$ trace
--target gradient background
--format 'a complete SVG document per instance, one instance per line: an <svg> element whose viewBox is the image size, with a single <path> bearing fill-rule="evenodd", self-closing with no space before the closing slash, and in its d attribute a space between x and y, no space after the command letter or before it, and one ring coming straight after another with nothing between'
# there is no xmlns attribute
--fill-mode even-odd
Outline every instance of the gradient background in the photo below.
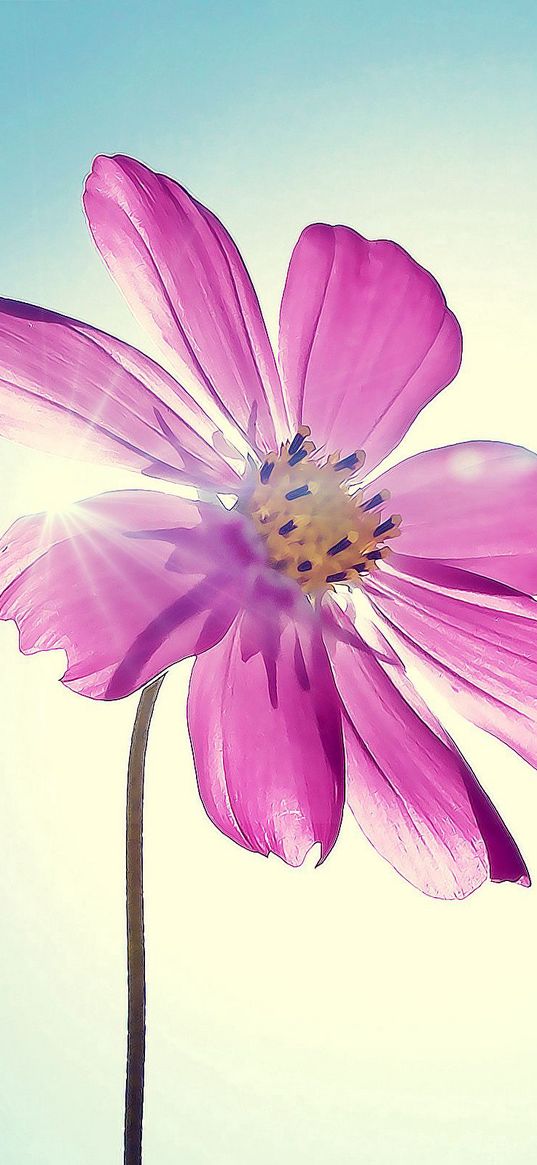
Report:
<svg viewBox="0 0 537 1165"><path fill-rule="evenodd" d="M534 3L331 3L44 3L0 3L0 293L66 311L148 348L92 247L79 205L82 181L96 152L128 152L181 180L224 219L245 254L273 329L290 249L304 223L317 219L351 224L367 235L394 237L437 275L462 323L466 344L463 369L455 384L426 410L404 443L403 452L479 435L537 446L535 326L536 20ZM488 885L464 903L435 903L408 886L375 853L349 817L326 865L296 870L243 853L212 828L198 800L184 720L188 663L168 676L156 712L148 759L146 835L146 897L149 993L145 1165L297 1165L530 1163L537 1158L535 1099L537 889ZM3 1165L109 1165L121 1161L125 1007L123 852L125 766L136 697L107 707L75 696L56 682L64 667L61 652L27 659L17 655L15 628L0 628L1 781L0 1156ZM69 463L1 442L0 528L21 514L134 482L130 475ZM537 786L534 772L504 747L446 712L445 721L499 806L537 876Z"/></svg>

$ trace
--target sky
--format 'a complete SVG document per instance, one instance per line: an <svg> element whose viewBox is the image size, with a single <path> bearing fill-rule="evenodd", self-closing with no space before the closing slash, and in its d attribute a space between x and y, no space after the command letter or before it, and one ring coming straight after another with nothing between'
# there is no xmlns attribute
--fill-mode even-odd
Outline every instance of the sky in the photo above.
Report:
<svg viewBox="0 0 537 1165"><path fill-rule="evenodd" d="M466 351L458 380L418 418L400 453L480 436L537 447L535 316L537 27L534 4L300 3L73 3L4 1L0 7L0 294L64 311L152 351L103 268L85 226L79 195L95 153L126 152L181 181L226 222L247 261L273 334L289 254L302 227L312 221L345 222L370 237L393 237L437 276L462 325ZM318 870L310 860L298 871L241 851L211 826L198 799L185 722L189 662L172 669L159 698L148 753L145 833L148 1011L145 1165L273 1165L388 1165L529 1164L537 1153L535 1102L537 889L487 885L463 903L433 902L405 883L377 856L349 816L333 853ZM0 1158L4 1165L113 1165L121 1158L125 1009L123 866L125 771L136 697L106 705L76 696L57 683L65 665L60 652L22 658L12 624L0 627L1 732L0 901L3 947L0 969ZM72 462L0 442L0 529L27 513L137 482L127 474ZM473 729L428 693L460 747L500 809L537 877L537 783L532 769L495 740Z"/></svg>

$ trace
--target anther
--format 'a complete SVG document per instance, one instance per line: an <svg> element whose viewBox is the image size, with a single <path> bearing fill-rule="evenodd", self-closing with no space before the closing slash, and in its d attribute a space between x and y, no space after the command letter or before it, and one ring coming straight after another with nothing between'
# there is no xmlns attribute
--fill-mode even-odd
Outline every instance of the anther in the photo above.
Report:
<svg viewBox="0 0 537 1165"><path fill-rule="evenodd" d="M344 469L351 469L361 462L357 452L356 451L337 461L334 466L334 470L338 472Z"/></svg>
<svg viewBox="0 0 537 1165"><path fill-rule="evenodd" d="M261 468L260 473L260 479L261 483L265 484L268 482L274 468L274 462L266 461Z"/></svg>
<svg viewBox="0 0 537 1165"><path fill-rule="evenodd" d="M352 544L349 538L345 537L339 541L327 550L328 555L333 556L345 550Z"/></svg>
<svg viewBox="0 0 537 1165"><path fill-rule="evenodd" d="M360 506L363 511L368 511L375 508L388 499L389 495L389 491L382 490Z"/></svg>
<svg viewBox="0 0 537 1165"><path fill-rule="evenodd" d="M285 494L285 498L290 501L294 500L307 495L311 492L309 486L305 484L290 491Z"/></svg>
<svg viewBox="0 0 537 1165"><path fill-rule="evenodd" d="M396 523L390 517L377 526L373 532L373 537L377 538L381 536L391 529L395 528Z"/></svg>
<svg viewBox="0 0 537 1165"><path fill-rule="evenodd" d="M255 469L251 464L250 482L254 488L245 490L244 507L251 516L264 543L270 564L275 570L292 578L303 594L314 596L336 584L346 587L360 587L389 554L388 543L399 531L402 516L391 513L385 503L391 493L378 486L354 488L351 483L356 480L366 457L361 450L335 449L326 459L316 460L316 452L307 427L300 424L276 449L267 450Z"/></svg>
<svg viewBox="0 0 537 1165"><path fill-rule="evenodd" d="M308 456L308 451L303 448L295 452L294 455L289 458L288 465L293 467L299 463Z"/></svg>
<svg viewBox="0 0 537 1165"><path fill-rule="evenodd" d="M301 433L300 431L296 433L289 446L288 452L289 456L293 456L301 447L308 433Z"/></svg>

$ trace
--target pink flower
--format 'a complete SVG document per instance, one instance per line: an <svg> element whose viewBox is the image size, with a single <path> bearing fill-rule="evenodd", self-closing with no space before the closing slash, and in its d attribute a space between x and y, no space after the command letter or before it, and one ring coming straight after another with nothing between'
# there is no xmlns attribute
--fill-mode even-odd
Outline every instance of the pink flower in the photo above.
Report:
<svg viewBox="0 0 537 1165"><path fill-rule="evenodd" d="M99 699L123 698L183 658L196 655L187 710L200 794L209 817L226 834L245 848L299 865L316 842L324 859L337 839L345 796L366 837L405 878L432 896L464 898L487 878L530 884L526 866L509 832L456 747L410 682L399 654L417 662L462 713L537 764L537 574L537 560L529 536L537 517L537 457L521 447L478 441L423 452L376 476L369 475L398 444L419 412L456 374L461 360L461 331L434 278L392 241L369 241L344 226L310 225L293 251L281 306L278 370L255 293L239 253L220 222L176 183L125 157L99 157L87 182L83 203L97 247L132 308L162 350L166 370L128 345L88 325L28 305L0 301L0 428L7 438L72 456L103 460L157 478L199 487L210 500L193 501L158 491L119 491L82 501L64 516L42 514L19 519L2 539L0 562L0 617L17 623L23 653L63 648L69 663L62 682L77 692ZM237 497L233 509L220 504L219 494ZM365 611L355 627L354 596Z"/></svg>

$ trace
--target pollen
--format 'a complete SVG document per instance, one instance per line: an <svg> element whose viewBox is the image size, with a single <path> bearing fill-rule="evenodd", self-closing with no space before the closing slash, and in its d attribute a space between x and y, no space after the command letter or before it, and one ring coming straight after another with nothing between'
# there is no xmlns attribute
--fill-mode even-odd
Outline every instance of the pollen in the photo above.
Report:
<svg viewBox="0 0 537 1165"><path fill-rule="evenodd" d="M238 502L239 508L251 518L258 534L265 545L268 561L273 568L291 578L312 598L340 584L349 586L360 585L366 575L376 569L389 553L387 541L399 535L400 514L386 515L385 509L390 495L386 489L366 497L367 490L359 487L357 475L366 458L362 450L343 456L338 451L323 459L311 440L309 427L301 426L293 438L281 445L279 452L268 453L261 467L251 469Z"/></svg>

